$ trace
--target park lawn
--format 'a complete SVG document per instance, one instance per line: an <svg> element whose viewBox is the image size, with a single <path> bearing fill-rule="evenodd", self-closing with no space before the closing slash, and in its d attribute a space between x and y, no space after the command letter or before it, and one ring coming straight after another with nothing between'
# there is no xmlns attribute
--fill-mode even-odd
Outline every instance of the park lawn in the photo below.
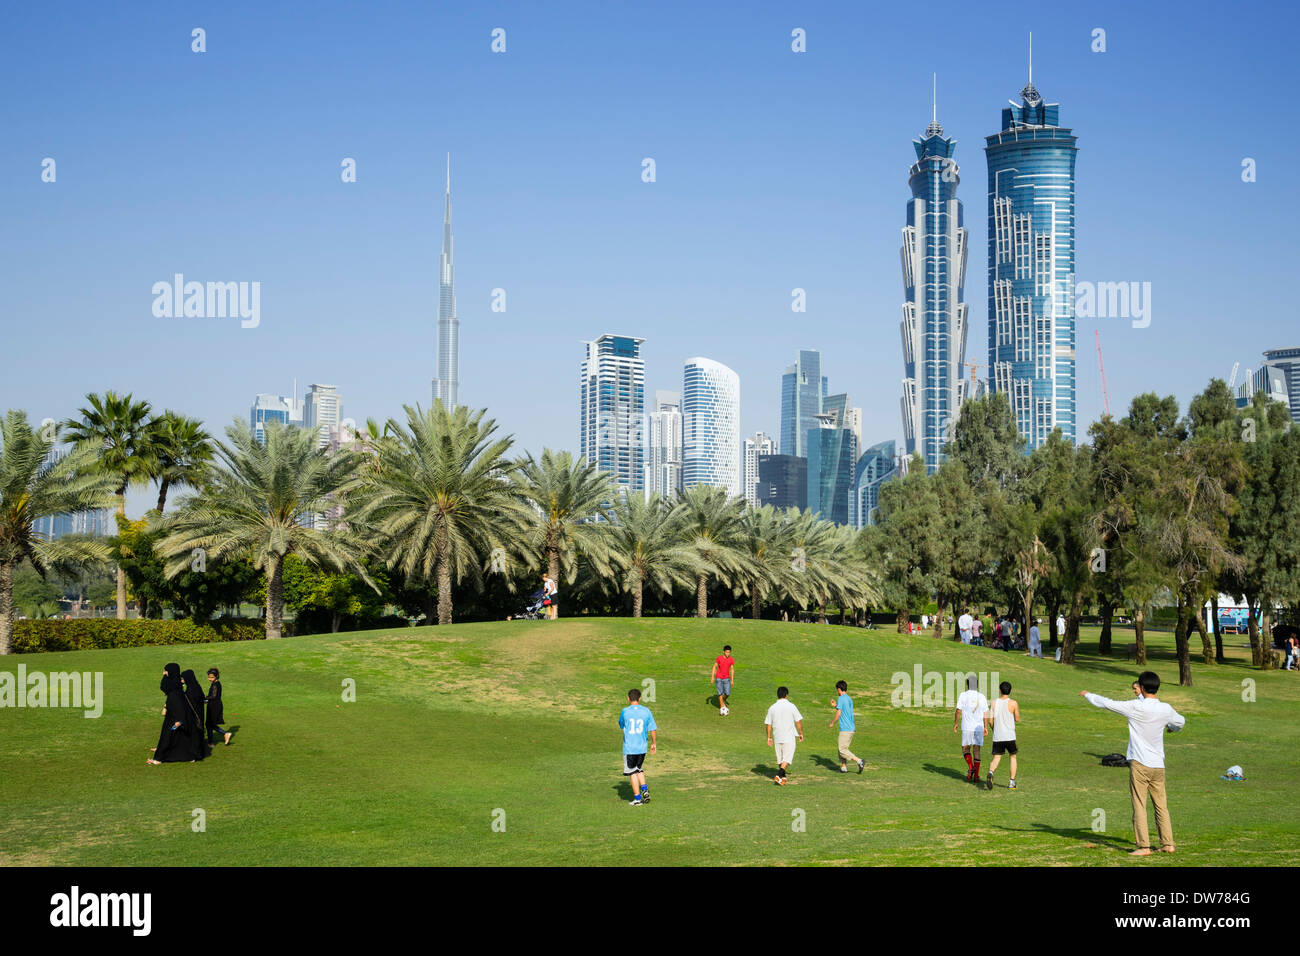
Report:
<svg viewBox="0 0 1300 956"><path fill-rule="evenodd" d="M1290 741L1300 709L1300 676L1248 668L1248 651L1234 646L1227 665L1193 664L1194 688L1177 687L1171 635L1150 632L1151 666L1167 682L1160 695L1189 719L1184 733L1166 737L1170 804L1179 853L1134 861L1127 771L1099 766L1100 755L1125 749L1126 722L1079 699L1080 689L1126 699L1136 666L1096 654L1096 631L1086 629L1078 666L881 630L738 620L659 618L500 622L291 638L279 641L21 655L0 660L0 670L103 671L106 701L98 720L69 709L0 709L0 865L644 865L850 864L859 865L1300 865L1290 819L1300 788ZM913 676L917 663L926 671L998 671L1021 703L1019 790L1008 791L1005 757L993 791L968 785L949 707L892 707L893 675ZM220 666L234 742L199 764L146 765L161 724L161 666L172 659L200 673ZM652 803L634 808L622 776L617 715L628 689L652 680L660 751L646 760ZM806 719L789 786L776 788L762 717L783 682ZM854 750L868 761L865 775L837 773L836 732L828 728L834 681L847 679L858 713ZM707 675L723 643L732 644L738 664L730 717L720 718ZM1219 779L1230 764L1243 765L1246 782ZM343 700L345 681L355 681L355 703ZM193 828L197 808L206 815L205 833ZM1131 641L1131 630L1116 631L1117 648Z"/></svg>

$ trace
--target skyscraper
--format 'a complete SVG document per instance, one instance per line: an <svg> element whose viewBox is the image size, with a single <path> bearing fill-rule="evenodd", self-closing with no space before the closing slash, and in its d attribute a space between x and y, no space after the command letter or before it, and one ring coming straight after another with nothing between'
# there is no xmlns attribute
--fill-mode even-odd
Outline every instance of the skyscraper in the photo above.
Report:
<svg viewBox="0 0 1300 956"><path fill-rule="evenodd" d="M442 246L439 271L438 338L438 374L433 383L433 397L441 400L449 410L459 405L459 320L457 314L454 283L453 244L451 217L449 157L448 155Z"/></svg>
<svg viewBox="0 0 1300 956"><path fill-rule="evenodd" d="M708 358L694 357L685 361L682 400L683 440L683 489L702 484L725 488L731 496L741 496L740 384L738 375L728 367Z"/></svg>
<svg viewBox="0 0 1300 956"><path fill-rule="evenodd" d="M1300 348L1284 348L1264 351L1265 366L1278 369L1283 373L1290 412L1292 421L1300 422Z"/></svg>
<svg viewBox="0 0 1300 956"><path fill-rule="evenodd" d="M643 339L625 336L603 335L596 340L584 343L585 352L580 375L580 454L599 469L610 473L615 483L623 489L641 491L644 487L644 363L639 350Z"/></svg>
<svg viewBox="0 0 1300 956"><path fill-rule="evenodd" d="M302 403L297 400L296 396L288 397L267 393L262 393L257 395L250 411L250 425L258 441L263 442L267 423L276 423L286 426L302 426L304 411Z"/></svg>
<svg viewBox="0 0 1300 956"><path fill-rule="evenodd" d="M808 460L797 456L782 454L758 455L757 464L759 479L755 492L757 505L769 504L781 509L790 508L803 509L807 507L808 487Z"/></svg>
<svg viewBox="0 0 1300 956"><path fill-rule="evenodd" d="M866 449L859 459L853 492L850 501L850 524L857 529L875 523L875 513L879 503L879 488L887 481L897 476L898 470L895 442L891 440L874 445Z"/></svg>
<svg viewBox="0 0 1300 956"><path fill-rule="evenodd" d="M822 375L820 352L813 350L800 350L797 361L786 368L782 380L780 449L784 454L807 457L806 434L809 429L816 427L815 417L824 411L823 402L828 392L828 380Z"/></svg>
<svg viewBox="0 0 1300 956"><path fill-rule="evenodd" d="M759 480L758 469L758 459L760 455L772 455L778 452L775 440L761 431L744 440L742 458L742 485L746 501L752 505L758 504L754 493Z"/></svg>
<svg viewBox="0 0 1300 956"><path fill-rule="evenodd" d="M816 417L816 426L805 435L808 449L807 486L807 507L825 520L838 524L848 524L850 519L850 496L854 483L858 453L857 441L853 431L843 424L838 412L832 411Z"/></svg>
<svg viewBox="0 0 1300 956"><path fill-rule="evenodd" d="M903 428L908 454L920 452L930 473L936 470L945 457L943 450L963 398L965 384L962 374L967 338L967 305L962 301L968 244L961 203L955 196L960 179L954 159L955 140L943 136L943 127L937 122L937 101L932 122L914 146L917 159L908 172L912 198L908 204L901 251L905 299L902 308L901 334L905 375L901 403Z"/></svg>
<svg viewBox="0 0 1300 956"><path fill-rule="evenodd" d="M317 446L321 448L329 447L337 439L338 431L342 421L342 402L336 387L332 385L311 384L304 400L303 425L318 432Z"/></svg>
<svg viewBox="0 0 1300 956"><path fill-rule="evenodd" d="M656 389L653 410L649 415L646 441L644 486L647 497L655 493L667 498L672 498L681 490L682 472L682 421L680 392Z"/></svg>
<svg viewBox="0 0 1300 956"><path fill-rule="evenodd" d="M1030 449L1041 446L1056 426L1070 443L1076 440L1076 334L1074 286L1076 137L1059 123L1059 104L1046 104L1032 82L1032 49L1028 84L1021 91L1021 102L1002 109L1002 130L985 138L988 173L988 261L989 371L990 389L1005 393L1021 433L1027 437Z"/></svg>

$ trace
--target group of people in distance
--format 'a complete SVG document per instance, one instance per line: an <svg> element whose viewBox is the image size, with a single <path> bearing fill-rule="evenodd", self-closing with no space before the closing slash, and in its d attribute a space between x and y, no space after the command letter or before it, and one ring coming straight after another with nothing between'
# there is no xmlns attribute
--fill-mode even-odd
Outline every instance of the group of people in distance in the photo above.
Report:
<svg viewBox="0 0 1300 956"><path fill-rule="evenodd" d="M1173 707L1157 698L1160 682L1155 672L1145 671L1131 684L1136 699L1118 702L1086 691L1080 692L1092 705L1124 715L1129 721L1128 761L1136 848L1132 855L1145 856L1151 853L1146 808L1148 797L1154 805L1161 852L1175 852L1165 786L1163 733L1181 731L1186 721ZM990 791L1003 754L1009 757L1009 790L1017 790L1018 752L1016 726L1021 720L1021 707L1011 695L1012 683L1001 681L997 700L990 706L973 673L967 677L967 688L956 700L953 730L960 733L967 782L980 783L981 751L986 734L992 734L992 760L982 784ZM650 796L645 774L645 756L657 752L657 726L650 710L640 703L641 691L634 688L627 693L628 704L619 714L618 724L623 734L623 773L631 783L634 807L649 802ZM774 783L785 787L798 741L804 740L802 714L789 698L789 688L781 686L765 717L766 743L774 749L777 766ZM839 729L837 745L841 773L849 773L849 762L856 763L860 775L866 764L849 749L855 732L854 706L844 679L835 683L834 713L828 727ZM728 716L736 665L730 644L714 661L710 676L718 695L720 716Z"/></svg>
<svg viewBox="0 0 1300 956"><path fill-rule="evenodd" d="M994 615L991 639L985 641L983 623L980 616L971 614L970 608L964 608L957 621L961 643L978 646L985 646L1006 651L1027 649L1029 656L1042 657L1038 618L1032 619L1028 634L1023 636L1020 622L1008 615ZM1058 632L1064 632L1064 618L1058 618ZM923 630L927 618L923 615Z"/></svg>
<svg viewBox="0 0 1300 956"><path fill-rule="evenodd" d="M228 746L233 733L222 728L224 717L219 670L214 667L207 671L209 686L205 695L193 670L181 671L178 663L167 663L159 688L164 694L163 723L158 742L148 763L154 765L170 762L192 762L204 759L211 754L211 745L219 735Z"/></svg>

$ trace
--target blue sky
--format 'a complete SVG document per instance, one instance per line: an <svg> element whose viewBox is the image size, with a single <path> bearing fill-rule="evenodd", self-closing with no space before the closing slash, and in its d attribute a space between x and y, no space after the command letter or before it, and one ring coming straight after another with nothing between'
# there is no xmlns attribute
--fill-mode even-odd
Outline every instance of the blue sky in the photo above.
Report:
<svg viewBox="0 0 1300 956"><path fill-rule="evenodd" d="M821 348L830 385L863 407L866 443L900 437L900 242L913 140L930 121L930 72L938 71L939 120L956 140L971 247L966 286L972 328L967 358L983 362L987 343L984 140L1025 81L1027 31L1034 30L1035 84L1077 137L1077 279L1152 283L1152 324L1139 330L1119 318L1078 321L1079 418L1086 424L1102 413L1093 331L1101 330L1112 410L1147 389L1187 400L1213 376L1258 366L1262 349L1300 344L1294 295L1297 190L1288 144L1295 126L1293 8L1230 10L1206 3L1102 4L1057 11L1041 4L912 6L847 3L662 4L232 3L32 4L11 8L0 46L4 352L0 406L63 419L92 391L119 389L206 420L215 432L246 413L254 395L322 381L339 386L347 416L385 418L429 397L436 359L436 287L445 154L451 152L463 402L486 407L526 450L576 446L580 342L607 332L644 336L648 389L680 388L682 360L703 354L740 373L743 431L779 432L779 375L800 348ZM261 325L244 330L235 319L154 318L152 285L180 272L195 280L261 282ZM806 289L808 312L791 313L791 289ZM340 182L343 158L357 160L358 182ZM1257 160L1258 182L1241 182L1242 158ZM191 52L192 28L206 29L207 53ZM790 51L793 28L807 30L807 53ZM656 159L657 182L641 182L642 158ZM507 312L491 312L492 289L506 289ZM56 159L57 182L41 182L43 158ZM491 30L506 30L506 53L491 52ZM1094 27L1106 30L1106 53L1090 51Z"/></svg>

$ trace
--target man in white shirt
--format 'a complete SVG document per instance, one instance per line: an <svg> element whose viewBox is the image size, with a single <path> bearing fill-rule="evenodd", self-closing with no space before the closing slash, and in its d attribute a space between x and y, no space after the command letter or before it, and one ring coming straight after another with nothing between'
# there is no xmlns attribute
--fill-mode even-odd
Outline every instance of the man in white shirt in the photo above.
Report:
<svg viewBox="0 0 1300 956"><path fill-rule="evenodd" d="M1038 624L1038 619L1034 619L1033 623L1029 631L1028 644L1028 656L1041 658L1041 639Z"/></svg>
<svg viewBox="0 0 1300 956"><path fill-rule="evenodd" d="M803 740L802 727L802 715L788 698L788 687L782 686L777 689L778 700L769 708L765 719L767 746L774 746L778 770L773 782L784 787L787 782L787 768L793 760L797 740Z"/></svg>
<svg viewBox="0 0 1300 956"><path fill-rule="evenodd" d="M1058 639L1063 639L1066 628L1066 621L1063 614L1058 614L1056 621L1056 631Z"/></svg>
<svg viewBox="0 0 1300 956"><path fill-rule="evenodd" d="M958 620L958 626L960 633L962 644L970 644L972 635L973 619L969 612L969 609L963 609L963 613Z"/></svg>
<svg viewBox="0 0 1300 956"><path fill-rule="evenodd" d="M977 690L977 678L973 673L967 676L967 689L958 697L954 714L954 732L961 732L962 751L963 757L968 767L967 782L978 780L980 764L980 750L983 743L985 728L985 717L989 712L988 698Z"/></svg>
<svg viewBox="0 0 1300 956"><path fill-rule="evenodd" d="M1160 681L1155 672L1145 671L1137 678L1141 696L1134 700L1115 701L1084 691L1079 693L1095 706L1122 714L1129 719L1129 740L1127 752L1130 769L1130 788L1133 810L1133 823L1137 848L1131 855L1148 856L1151 852L1146 810L1148 792L1154 806L1161 852L1175 853L1172 827L1167 807L1163 733L1180 731L1185 725L1185 719L1168 704L1156 699Z"/></svg>

